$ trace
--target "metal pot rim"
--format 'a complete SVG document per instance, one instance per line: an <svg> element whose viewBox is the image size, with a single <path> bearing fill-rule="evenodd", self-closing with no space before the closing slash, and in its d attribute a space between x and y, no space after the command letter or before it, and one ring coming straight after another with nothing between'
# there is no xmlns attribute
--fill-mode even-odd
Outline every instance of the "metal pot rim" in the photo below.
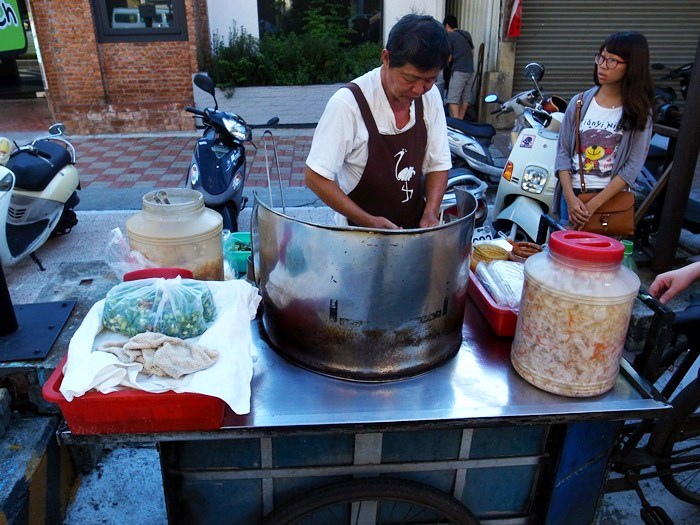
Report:
<svg viewBox="0 0 700 525"><path fill-rule="evenodd" d="M344 226L323 224L307 221L287 215L265 204L260 198L257 193L254 193L254 208L260 206L272 213L289 220L310 226L330 230L338 231L361 232L390 235L414 235L420 233L437 231L456 226L462 222L468 220L472 220L477 208L477 202L473 195L469 194L473 199L473 209L466 215L450 222L427 228L401 229L389 229L371 228L355 226Z"/></svg>

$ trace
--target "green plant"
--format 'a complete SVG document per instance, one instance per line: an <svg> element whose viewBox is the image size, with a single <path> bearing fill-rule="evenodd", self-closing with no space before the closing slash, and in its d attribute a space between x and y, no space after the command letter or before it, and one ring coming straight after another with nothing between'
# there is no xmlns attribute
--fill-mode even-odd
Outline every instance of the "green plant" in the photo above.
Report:
<svg viewBox="0 0 700 525"><path fill-rule="evenodd" d="M211 75L221 88L230 89L239 86L262 85L302 85L320 83L346 82L379 65L382 46L377 43L364 43L356 47L350 45L352 30L348 29L339 6L313 0L303 19L304 30L300 36L293 32L286 34L267 34L259 41L244 31L238 32L234 24L226 43L218 34L214 34Z"/></svg>
<svg viewBox="0 0 700 525"><path fill-rule="evenodd" d="M259 50L259 41L244 30L238 32L235 22L226 41L216 32L213 37L212 50L212 65L210 74L221 88L232 88L242 85L255 85L264 79L264 68Z"/></svg>

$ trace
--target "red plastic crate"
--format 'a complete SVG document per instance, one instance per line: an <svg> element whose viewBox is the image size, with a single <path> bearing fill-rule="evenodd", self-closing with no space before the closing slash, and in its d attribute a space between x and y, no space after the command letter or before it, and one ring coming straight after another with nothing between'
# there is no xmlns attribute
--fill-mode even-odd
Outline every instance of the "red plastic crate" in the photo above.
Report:
<svg viewBox="0 0 700 525"><path fill-rule="evenodd" d="M467 288L467 292L478 308L480 312L484 315L496 334L499 336L514 336L517 322L517 315L511 310L496 303L489 292L485 289L476 276L470 270Z"/></svg>
<svg viewBox="0 0 700 525"><path fill-rule="evenodd" d="M211 430L221 428L226 405L221 399L203 394L166 392L158 394L130 389L104 394L92 390L68 402L59 390L63 377L62 369L66 361L65 357L43 386L42 393L45 400L58 405L72 433L83 434L142 433L196 430Z"/></svg>

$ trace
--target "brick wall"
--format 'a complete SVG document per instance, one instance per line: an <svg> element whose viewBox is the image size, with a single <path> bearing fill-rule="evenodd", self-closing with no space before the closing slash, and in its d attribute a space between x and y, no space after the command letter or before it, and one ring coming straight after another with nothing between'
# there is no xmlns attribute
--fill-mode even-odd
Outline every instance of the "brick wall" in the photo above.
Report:
<svg viewBox="0 0 700 525"><path fill-rule="evenodd" d="M193 105L192 74L199 70L198 60L203 60L209 47L208 23L201 13L206 13L206 0L185 0L188 41L98 43L90 0L30 0L48 87L47 95L54 118L65 123L70 134L78 134L151 131L174 131L194 129L193 119L182 109L187 105Z"/></svg>

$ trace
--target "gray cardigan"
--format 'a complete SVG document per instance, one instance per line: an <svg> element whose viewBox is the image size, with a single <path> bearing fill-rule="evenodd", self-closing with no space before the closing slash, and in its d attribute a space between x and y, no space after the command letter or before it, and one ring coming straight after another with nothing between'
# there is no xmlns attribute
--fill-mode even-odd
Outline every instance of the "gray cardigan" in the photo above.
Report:
<svg viewBox="0 0 700 525"><path fill-rule="evenodd" d="M611 177L618 175L631 187L636 188L636 181L646 158L652 133L653 121L650 113L644 130L624 131L613 161ZM578 94L571 99L567 107L560 131L558 142L555 166L555 173L557 178L560 170L569 170L572 174L572 178L578 175L574 170L572 159L575 151L576 102L579 96ZM599 87L595 86L583 93L581 113L582 119Z"/></svg>

